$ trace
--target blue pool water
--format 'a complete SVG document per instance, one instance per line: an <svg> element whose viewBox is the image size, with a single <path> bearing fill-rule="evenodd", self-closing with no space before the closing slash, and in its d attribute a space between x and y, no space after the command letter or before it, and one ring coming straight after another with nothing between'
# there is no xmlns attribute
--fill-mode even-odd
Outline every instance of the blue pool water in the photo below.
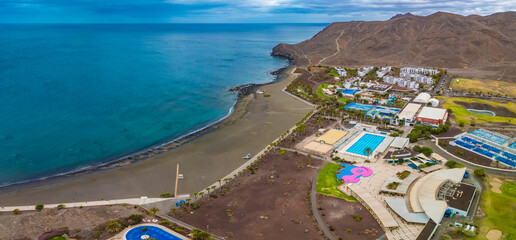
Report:
<svg viewBox="0 0 516 240"><path fill-rule="evenodd" d="M163 240L180 240L182 239L165 231L160 228L152 226L139 226L128 231L125 236L127 240L142 240L142 235L148 235L150 239L151 237L156 239Z"/></svg>
<svg viewBox="0 0 516 240"><path fill-rule="evenodd" d="M352 102L345 106L345 108L346 110L351 109L358 110L362 110L367 112L371 110L375 106L370 105L357 103L353 102Z"/></svg>
<svg viewBox="0 0 516 240"><path fill-rule="evenodd" d="M511 148L516 149L516 142L514 142L508 146Z"/></svg>
<svg viewBox="0 0 516 240"><path fill-rule="evenodd" d="M361 91L362 90L352 89L339 89L338 92L342 92L344 94L349 94L351 95Z"/></svg>
<svg viewBox="0 0 516 240"><path fill-rule="evenodd" d="M311 37L327 24L0 24L0 166L0 186L59 174L102 164L139 150L167 142L212 124L226 116L235 103L236 93L226 91L229 87L250 83L266 83L274 79L270 72L287 65L287 60L270 57L271 49L280 42L295 43Z"/></svg>
<svg viewBox="0 0 516 240"><path fill-rule="evenodd" d="M347 110L351 109L356 110L362 110L368 112L372 110L374 110L376 115L376 112L380 112L380 114L387 115L390 113L394 114L398 113L402 109L381 106L375 105L364 104L352 102L345 106L346 111Z"/></svg>
<svg viewBox="0 0 516 240"><path fill-rule="evenodd" d="M501 137L488 132L482 130L482 129L478 129L476 130L471 132L470 134L472 134L487 140L501 145L508 141L507 140L507 139Z"/></svg>
<svg viewBox="0 0 516 240"><path fill-rule="evenodd" d="M348 149L347 148L347 152L365 156L369 156L381 143L385 138L386 137L366 133L356 142ZM365 151L368 147L371 150L369 154L365 153Z"/></svg>

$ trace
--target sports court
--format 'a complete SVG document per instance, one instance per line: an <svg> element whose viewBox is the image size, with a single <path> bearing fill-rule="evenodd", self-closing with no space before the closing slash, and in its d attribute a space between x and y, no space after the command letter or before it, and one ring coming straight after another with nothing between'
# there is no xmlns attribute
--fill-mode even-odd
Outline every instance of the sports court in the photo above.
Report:
<svg viewBox="0 0 516 240"><path fill-rule="evenodd" d="M341 129L332 129L328 131L321 136L315 139L314 141L321 143L329 144L332 145L334 144L348 133L348 131Z"/></svg>
<svg viewBox="0 0 516 240"><path fill-rule="evenodd" d="M334 147L331 145L326 144L312 141L311 141L305 145L304 146L303 148L309 151L315 152L320 154L324 154L333 149Z"/></svg>

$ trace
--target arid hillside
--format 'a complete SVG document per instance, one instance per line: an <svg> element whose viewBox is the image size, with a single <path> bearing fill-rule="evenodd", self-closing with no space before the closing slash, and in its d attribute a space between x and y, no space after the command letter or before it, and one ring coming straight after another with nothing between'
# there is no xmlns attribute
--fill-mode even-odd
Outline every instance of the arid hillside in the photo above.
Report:
<svg viewBox="0 0 516 240"><path fill-rule="evenodd" d="M516 82L516 12L510 12L498 13L487 16L464 16L448 13L438 12L428 16L407 16L399 17L386 21L357 21L332 23L310 39L293 45L283 43L274 47L272 55L291 59L295 65L301 66L322 64L324 65L361 66L367 65L420 66L444 68L468 77L488 78Z"/></svg>

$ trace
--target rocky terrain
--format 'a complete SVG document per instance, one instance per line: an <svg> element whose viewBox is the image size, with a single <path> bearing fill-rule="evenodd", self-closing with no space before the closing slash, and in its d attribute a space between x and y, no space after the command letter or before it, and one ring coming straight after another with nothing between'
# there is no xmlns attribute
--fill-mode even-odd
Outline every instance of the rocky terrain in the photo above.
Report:
<svg viewBox="0 0 516 240"><path fill-rule="evenodd" d="M465 16L442 12L438 12L428 16L417 16L409 14L401 15L386 21L361 21L339 22L332 23L310 39L294 45L282 43L273 48L272 56L289 58L296 66L319 65L359 66L372 65L415 66L445 68L466 77L477 77L516 82L516 12L509 12L497 13L487 16L481 16L475 15Z"/></svg>

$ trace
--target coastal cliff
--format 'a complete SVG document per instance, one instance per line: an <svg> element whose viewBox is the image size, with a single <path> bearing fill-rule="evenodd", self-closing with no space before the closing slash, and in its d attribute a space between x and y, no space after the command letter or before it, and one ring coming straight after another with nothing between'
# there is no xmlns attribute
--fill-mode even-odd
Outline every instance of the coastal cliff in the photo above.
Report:
<svg viewBox="0 0 516 240"><path fill-rule="evenodd" d="M376 65L390 65L399 66L404 65L423 66L453 69L470 69L491 72L501 80L516 81L516 12L506 12L483 16L476 15L464 16L448 13L438 12L428 16L405 15L385 21L361 21L339 22L332 23L310 39L296 44L289 44L281 43L273 48L272 55L289 59L295 65L299 66L316 65L353 66Z"/></svg>

